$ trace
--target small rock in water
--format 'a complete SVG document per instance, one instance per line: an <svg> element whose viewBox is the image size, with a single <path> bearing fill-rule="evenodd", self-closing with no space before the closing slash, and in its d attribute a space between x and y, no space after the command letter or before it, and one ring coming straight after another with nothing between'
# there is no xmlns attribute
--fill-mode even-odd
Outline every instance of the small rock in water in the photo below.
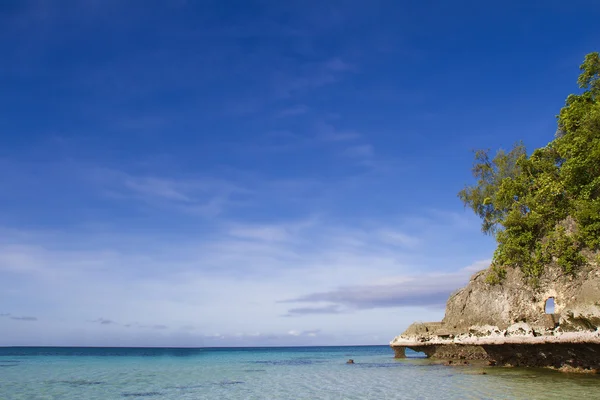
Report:
<svg viewBox="0 0 600 400"><path fill-rule="evenodd" d="M350 364L354 364L354 360L352 359L350 359L345 363Z"/></svg>

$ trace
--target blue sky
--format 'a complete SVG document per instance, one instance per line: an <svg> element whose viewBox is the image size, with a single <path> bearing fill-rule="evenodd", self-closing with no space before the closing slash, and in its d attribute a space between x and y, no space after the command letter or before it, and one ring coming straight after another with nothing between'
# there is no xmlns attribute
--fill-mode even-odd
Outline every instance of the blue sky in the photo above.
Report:
<svg viewBox="0 0 600 400"><path fill-rule="evenodd" d="M600 50L600 4L595 1L418 1L98 1L14 1L0 3L0 268L0 345L73 345L204 346L343 344L385 344L414 321L440 320L447 295L466 283L470 274L488 265L495 244L480 233L478 220L458 201L456 194L470 179L471 149L508 147L521 138L530 150L550 142L556 129L554 118L568 93L575 91L579 65L586 53Z"/></svg>

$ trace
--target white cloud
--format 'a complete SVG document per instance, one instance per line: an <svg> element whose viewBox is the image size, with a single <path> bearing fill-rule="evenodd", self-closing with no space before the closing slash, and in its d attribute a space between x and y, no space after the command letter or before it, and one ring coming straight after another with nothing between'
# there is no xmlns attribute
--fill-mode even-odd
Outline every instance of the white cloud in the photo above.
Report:
<svg viewBox="0 0 600 400"><path fill-rule="evenodd" d="M189 196L183 193L183 185L179 182L171 181L163 179L159 179L150 177L144 178L137 178L130 177L125 180L124 186L134 192L144 196L163 198L168 200L188 202L193 201Z"/></svg>
<svg viewBox="0 0 600 400"><path fill-rule="evenodd" d="M289 232L285 228L276 226L261 226L257 227L240 227L232 228L229 232L230 235L236 237L244 239L252 239L264 241L284 241L290 238Z"/></svg>
<svg viewBox="0 0 600 400"><path fill-rule="evenodd" d="M455 290L465 285L475 269L480 270L483 265L489 265L489 260L481 260L456 272L449 273L445 272L434 272L417 275L396 276L380 280L376 283L339 287L329 291L312 293L283 301L287 303L311 303L316 304L333 303L327 306L299 308L293 308L289 310L289 315L304 315L328 313L333 314L341 312L344 308L349 310L412 306L435 307L444 308L449 295Z"/></svg>
<svg viewBox="0 0 600 400"><path fill-rule="evenodd" d="M254 240L268 242L278 242L296 240L300 238L302 230L309 229L317 225L318 219L313 217L304 220L296 221L284 224L238 224L231 227L228 231L229 235L236 238Z"/></svg>
<svg viewBox="0 0 600 400"><path fill-rule="evenodd" d="M283 98L287 98L292 97L300 93L316 89L339 82L348 73L357 70L354 66L346 62L340 58L336 57L318 62L297 65L293 68L289 68L277 71L273 74L271 87L273 88L276 97Z"/></svg>
<svg viewBox="0 0 600 400"><path fill-rule="evenodd" d="M289 309L287 314L285 316L289 317L298 316L308 315L323 314L338 314L344 312L338 305L327 305L329 306L306 307L302 307Z"/></svg>
<svg viewBox="0 0 600 400"><path fill-rule="evenodd" d="M463 271L467 272L471 272L474 273L482 270L487 268L491 265L492 261L492 259L487 259L483 260L477 261L470 265L464 268Z"/></svg>
<svg viewBox="0 0 600 400"><path fill-rule="evenodd" d="M239 199L233 199L242 195L247 196L251 194L251 190L229 180L204 177L185 179L180 179L152 176L136 176L119 171L103 169L95 169L92 174L93 179L102 189L107 196L125 201L137 201L156 207L167 208L202 217L216 217L227 209L240 203Z"/></svg>
<svg viewBox="0 0 600 400"><path fill-rule="evenodd" d="M7 288L0 293L0 302L15 310L19 304L31 304L30 308L19 308L21 315L44 316L35 324L50 336L82 329L102 343L115 332L127 337L149 329L168 336L153 336L158 343L175 332L191 332L176 327L195 326L196 338L204 332L221 332L223 343L233 343L234 332L270 331L274 332L303 331L317 328L328 332L328 336L313 336L329 343L341 343L345 328L370 337L381 331L377 324L384 324L384 319L376 310L392 307L430 307L442 305L446 294L462 285L476 266L484 266L485 262L478 262L464 270L453 272L451 263L441 269L428 256L427 244L434 238L423 237L400 221L395 224L406 229L391 229L392 221L347 227L318 217L278 224L256 224L224 223L218 229L204 235L173 240L161 235L138 235L129 233L95 234L28 233L0 235L0 272ZM372 323L353 328L352 311L361 313L361 319ZM275 339L257 338L265 343L283 343L282 335L270 335ZM298 307L280 301L290 299L307 305ZM434 232L452 228L440 226ZM287 315L303 318L280 318ZM17 326L8 329L16 334ZM416 252L423 246L423 253Z"/></svg>
<svg viewBox="0 0 600 400"><path fill-rule="evenodd" d="M406 247L413 248L419 245L420 242L418 238L415 237L402 232L390 230L383 230L378 233L382 241L394 245L404 246Z"/></svg>
<svg viewBox="0 0 600 400"><path fill-rule="evenodd" d="M426 212L403 216L372 213L372 217L347 216L343 219L330 218L318 202L327 190L335 190L338 197L347 184L307 179L267 180L247 172L230 172L226 178L175 178L158 174L136 175L110 170L97 170L90 185L93 189L116 194L108 201L125 202L134 213L142 207L153 224L160 219L160 229L146 229L146 224L130 226L117 220L87 220L60 230L30 231L0 228L0 276L3 282L0 305L20 316L37 316L38 322L27 324L6 317L1 320L7 339L29 337L34 345L41 335L26 330L29 324L44 335L45 344L58 344L76 332L99 345L119 337L125 342L136 335L147 338L147 345L176 339L211 342L202 335L219 331L222 343L288 343L285 332L321 329L324 334L300 335L297 340L312 338L332 344L350 341L347 331L355 332L354 343L379 335L395 335L403 328L387 326L385 313L394 313L392 306L419 308L413 314L436 315L422 293L442 293L453 280L445 286L417 286L416 281L433 277L435 271L444 274L458 270L465 257L465 248L448 244L457 228L465 235L471 234L458 215ZM265 213L271 206L280 207L285 202L300 217L286 220L280 213ZM269 333L255 339L233 340L235 332L250 334L257 331ZM237 217L229 211L241 204L253 219ZM399 324L409 324L411 313L396 318ZM192 218L195 211L203 215L219 216L208 220ZM281 303L285 299L304 299L299 304ZM361 327L355 326L356 316L350 313L360 313ZM350 183L359 187L365 182L358 178ZM397 290L404 293L405 299L398 298ZM472 235L480 237L476 226Z"/></svg>

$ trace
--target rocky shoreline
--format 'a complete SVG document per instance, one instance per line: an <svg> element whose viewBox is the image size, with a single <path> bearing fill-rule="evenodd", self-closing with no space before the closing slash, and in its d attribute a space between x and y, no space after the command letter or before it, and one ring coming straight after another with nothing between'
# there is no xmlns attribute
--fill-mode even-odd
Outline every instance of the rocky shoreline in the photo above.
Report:
<svg viewBox="0 0 600 400"><path fill-rule="evenodd" d="M463 361L483 361L489 365L508 366L546 367L568 372L600 372L600 272L597 265L590 264L576 276L566 275L557 267L549 266L536 287L528 285L518 269L511 270L502 285L492 285L485 282L487 270L474 274L468 285L449 298L444 319L440 322L414 323L403 333L389 342L397 358L404 358L406 348L423 353L434 360ZM555 309L549 314L546 306L548 299L552 299Z"/></svg>
<svg viewBox="0 0 600 400"><path fill-rule="evenodd" d="M600 331L586 333L578 332L557 333L553 335L535 336L519 334L511 335L504 332L498 335L486 336L479 336L471 334L464 334L454 338L444 338L434 335L427 338L423 337L408 337L398 336L390 344L394 350L396 358L405 358L405 348L425 353L427 357L434 359L452 360L487 361L488 365L511 366L549 367L559 369L566 369L571 372L600 371ZM528 328L521 323L517 329Z"/></svg>

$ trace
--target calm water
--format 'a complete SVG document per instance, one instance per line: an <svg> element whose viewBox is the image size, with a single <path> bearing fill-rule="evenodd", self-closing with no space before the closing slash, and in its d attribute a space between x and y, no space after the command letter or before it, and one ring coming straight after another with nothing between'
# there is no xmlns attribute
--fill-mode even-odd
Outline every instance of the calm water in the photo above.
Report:
<svg viewBox="0 0 600 400"><path fill-rule="evenodd" d="M487 368L484 376L480 367L450 367L430 365L423 359L394 360L392 350L386 346L363 347L254 348L240 349L140 349L96 348L0 348L0 400L99 399L361 399L600 399L600 376L568 375L546 370ZM346 366L345 361L352 357L357 364Z"/></svg>

